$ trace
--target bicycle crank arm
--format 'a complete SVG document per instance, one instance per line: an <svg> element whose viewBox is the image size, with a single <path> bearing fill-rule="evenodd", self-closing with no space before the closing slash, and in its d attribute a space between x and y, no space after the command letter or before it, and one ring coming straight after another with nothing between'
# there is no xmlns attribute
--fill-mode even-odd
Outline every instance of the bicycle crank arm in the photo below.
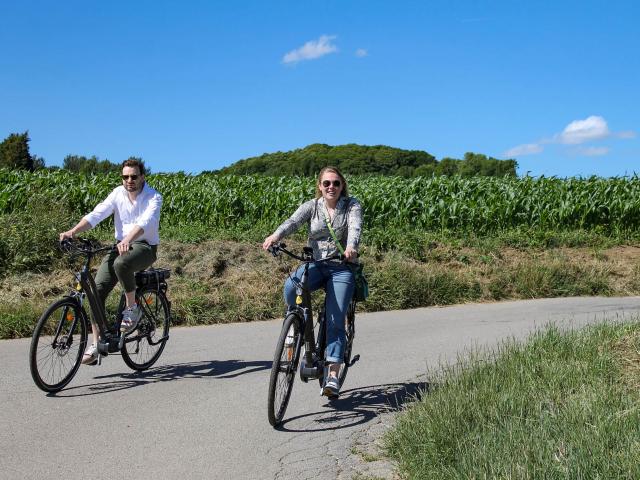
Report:
<svg viewBox="0 0 640 480"><path fill-rule="evenodd" d="M355 355L349 364L349 367L353 366L356 362L360 360L360 355L358 354L356 355Z"/></svg>

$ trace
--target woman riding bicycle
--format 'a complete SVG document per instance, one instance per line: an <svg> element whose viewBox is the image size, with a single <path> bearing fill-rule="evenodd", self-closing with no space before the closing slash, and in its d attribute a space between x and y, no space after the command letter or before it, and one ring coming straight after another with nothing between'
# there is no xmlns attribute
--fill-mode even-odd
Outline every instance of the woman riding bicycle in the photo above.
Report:
<svg viewBox="0 0 640 480"><path fill-rule="evenodd" d="M362 209L358 200L348 195L347 182L338 168L329 166L322 169L319 174L316 189L316 198L303 203L292 216L278 227L275 232L264 240L263 249L267 249L273 244L294 232L306 222L309 226L309 244L313 249L315 259L323 259L343 252L346 262L356 262L362 223ZM328 396L338 395L340 389L338 374L344 355L345 339L345 316L355 288L354 275L349 265L336 260L310 265L309 272L309 284L311 291L324 287L326 291L326 306L327 336L326 358L328 363L328 374L321 394ZM302 266L284 284L284 298L288 306L294 305L296 296L295 284L301 280ZM334 237L339 240L340 246L336 244Z"/></svg>

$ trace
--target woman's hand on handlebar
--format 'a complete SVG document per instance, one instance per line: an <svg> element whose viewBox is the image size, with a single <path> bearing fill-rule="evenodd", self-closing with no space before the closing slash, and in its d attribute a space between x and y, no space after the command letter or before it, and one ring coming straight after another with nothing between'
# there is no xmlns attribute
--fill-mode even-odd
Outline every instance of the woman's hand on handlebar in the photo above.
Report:
<svg viewBox="0 0 640 480"><path fill-rule="evenodd" d="M278 242L278 237L274 234L269 236L264 240L262 247L264 250L268 250L274 243Z"/></svg>
<svg viewBox="0 0 640 480"><path fill-rule="evenodd" d="M345 261L350 262L354 261L358 256L358 253L351 247L347 247L345 250L344 255Z"/></svg>

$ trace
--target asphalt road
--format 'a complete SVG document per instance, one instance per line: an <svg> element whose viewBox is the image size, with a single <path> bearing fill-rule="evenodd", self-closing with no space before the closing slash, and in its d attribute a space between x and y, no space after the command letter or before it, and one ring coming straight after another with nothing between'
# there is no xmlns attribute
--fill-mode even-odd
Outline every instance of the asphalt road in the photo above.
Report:
<svg viewBox="0 0 640 480"><path fill-rule="evenodd" d="M266 403L269 369L281 321L172 329L170 340L156 367L141 374L131 372L117 355L107 357L100 367L82 367L73 381L60 393L51 397L37 389L30 378L28 363L29 339L0 341L0 479L58 478L91 480L124 477L130 479L172 479L178 477L198 479L351 479L354 474L353 446L399 408L428 381L425 372L443 362L451 362L470 348L491 346L508 337L523 338L536 328L543 328L550 322L573 329L599 321L618 321L640 318L640 297L535 300L359 314L354 352L362 357L349 373L341 398L333 403L320 396L317 382L296 382L283 428L275 431L267 422Z"/></svg>

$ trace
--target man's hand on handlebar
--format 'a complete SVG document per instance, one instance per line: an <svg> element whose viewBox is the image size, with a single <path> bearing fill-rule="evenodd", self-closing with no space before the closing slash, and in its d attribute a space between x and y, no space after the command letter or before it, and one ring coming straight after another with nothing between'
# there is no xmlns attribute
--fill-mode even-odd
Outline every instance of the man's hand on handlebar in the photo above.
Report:
<svg viewBox="0 0 640 480"><path fill-rule="evenodd" d="M69 239L73 239L74 238L74 234L73 230L68 230L70 231L63 232L59 234L59 238L60 242L62 242Z"/></svg>

